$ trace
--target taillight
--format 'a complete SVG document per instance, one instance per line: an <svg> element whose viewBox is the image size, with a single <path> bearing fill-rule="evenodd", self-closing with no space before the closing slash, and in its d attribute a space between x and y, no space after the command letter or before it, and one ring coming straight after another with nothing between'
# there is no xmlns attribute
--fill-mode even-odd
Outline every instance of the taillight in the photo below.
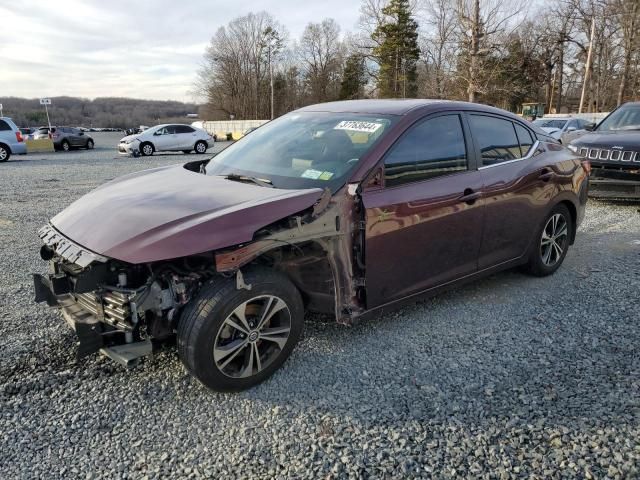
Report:
<svg viewBox="0 0 640 480"><path fill-rule="evenodd" d="M582 163L582 165L585 170L586 171L588 176L590 175L591 171L591 164L589 160L583 160Z"/></svg>
<svg viewBox="0 0 640 480"><path fill-rule="evenodd" d="M17 142L19 143L23 142L23 138L21 133L20 131L16 131L15 133Z"/></svg>

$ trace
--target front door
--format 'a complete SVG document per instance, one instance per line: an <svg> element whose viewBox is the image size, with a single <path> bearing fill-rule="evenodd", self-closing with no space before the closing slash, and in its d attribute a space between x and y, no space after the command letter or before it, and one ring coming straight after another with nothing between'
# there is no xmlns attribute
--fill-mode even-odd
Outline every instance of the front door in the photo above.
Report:
<svg viewBox="0 0 640 480"><path fill-rule="evenodd" d="M462 116L455 112L428 117L411 126L390 149L384 157L384 181L382 186L371 189L366 188L362 195L366 213L365 247L367 307L371 308L440 285L476 272L483 225L483 201L480 195L483 182L475 164L473 150L464 139L466 128Z"/></svg>

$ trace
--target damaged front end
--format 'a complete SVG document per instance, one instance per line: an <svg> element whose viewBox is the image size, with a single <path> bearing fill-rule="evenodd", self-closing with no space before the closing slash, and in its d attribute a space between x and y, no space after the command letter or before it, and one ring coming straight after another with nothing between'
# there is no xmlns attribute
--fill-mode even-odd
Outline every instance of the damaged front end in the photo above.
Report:
<svg viewBox="0 0 640 480"><path fill-rule="evenodd" d="M155 264L132 265L96 254L78 245L61 235L50 224L40 229L39 234L44 244L41 249L41 257L50 262L48 275L34 274L35 300L60 309L66 321L76 333L79 341L77 354L79 359L98 351L126 366L131 366L140 357L152 353L154 344L171 337L174 332L179 310L187 303L197 288L213 274L211 256L193 257L177 261L159 262Z"/></svg>

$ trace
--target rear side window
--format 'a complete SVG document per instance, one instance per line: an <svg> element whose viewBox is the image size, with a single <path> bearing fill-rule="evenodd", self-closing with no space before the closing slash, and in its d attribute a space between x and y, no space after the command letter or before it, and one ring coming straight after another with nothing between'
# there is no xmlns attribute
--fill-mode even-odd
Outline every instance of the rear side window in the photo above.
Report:
<svg viewBox="0 0 640 480"><path fill-rule="evenodd" d="M176 131L176 133L190 133L194 132L194 129L188 126L182 125L177 125L176 127L175 125Z"/></svg>
<svg viewBox="0 0 640 480"><path fill-rule="evenodd" d="M444 115L422 121L409 129L391 149L385 159L385 185L391 187L408 183L421 181L444 175L467 170L467 155L463 131L459 115Z"/></svg>
<svg viewBox="0 0 640 480"><path fill-rule="evenodd" d="M518 140L520 145L521 157L527 156L529 152L533 145L534 141L528 129L516 123L514 124Z"/></svg>
<svg viewBox="0 0 640 480"><path fill-rule="evenodd" d="M516 159L521 157L520 145L516 136L515 130L512 122L508 120L484 115L478 115L472 114L470 117L470 125L473 136L481 151L482 166L489 166Z"/></svg>
<svg viewBox="0 0 640 480"><path fill-rule="evenodd" d="M8 131L12 130L12 129L8 123L3 120L0 120L0 131Z"/></svg>

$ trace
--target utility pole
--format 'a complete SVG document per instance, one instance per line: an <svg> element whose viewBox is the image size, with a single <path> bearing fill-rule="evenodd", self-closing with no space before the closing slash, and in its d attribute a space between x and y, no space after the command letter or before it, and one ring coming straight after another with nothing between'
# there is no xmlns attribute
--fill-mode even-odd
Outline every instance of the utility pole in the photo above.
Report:
<svg viewBox="0 0 640 480"><path fill-rule="evenodd" d="M595 11L592 11L592 19L590 37L587 59L586 63L584 79L580 102L579 107L579 113L583 113L583 108L585 97L589 74L591 65L593 45L595 33Z"/></svg>

